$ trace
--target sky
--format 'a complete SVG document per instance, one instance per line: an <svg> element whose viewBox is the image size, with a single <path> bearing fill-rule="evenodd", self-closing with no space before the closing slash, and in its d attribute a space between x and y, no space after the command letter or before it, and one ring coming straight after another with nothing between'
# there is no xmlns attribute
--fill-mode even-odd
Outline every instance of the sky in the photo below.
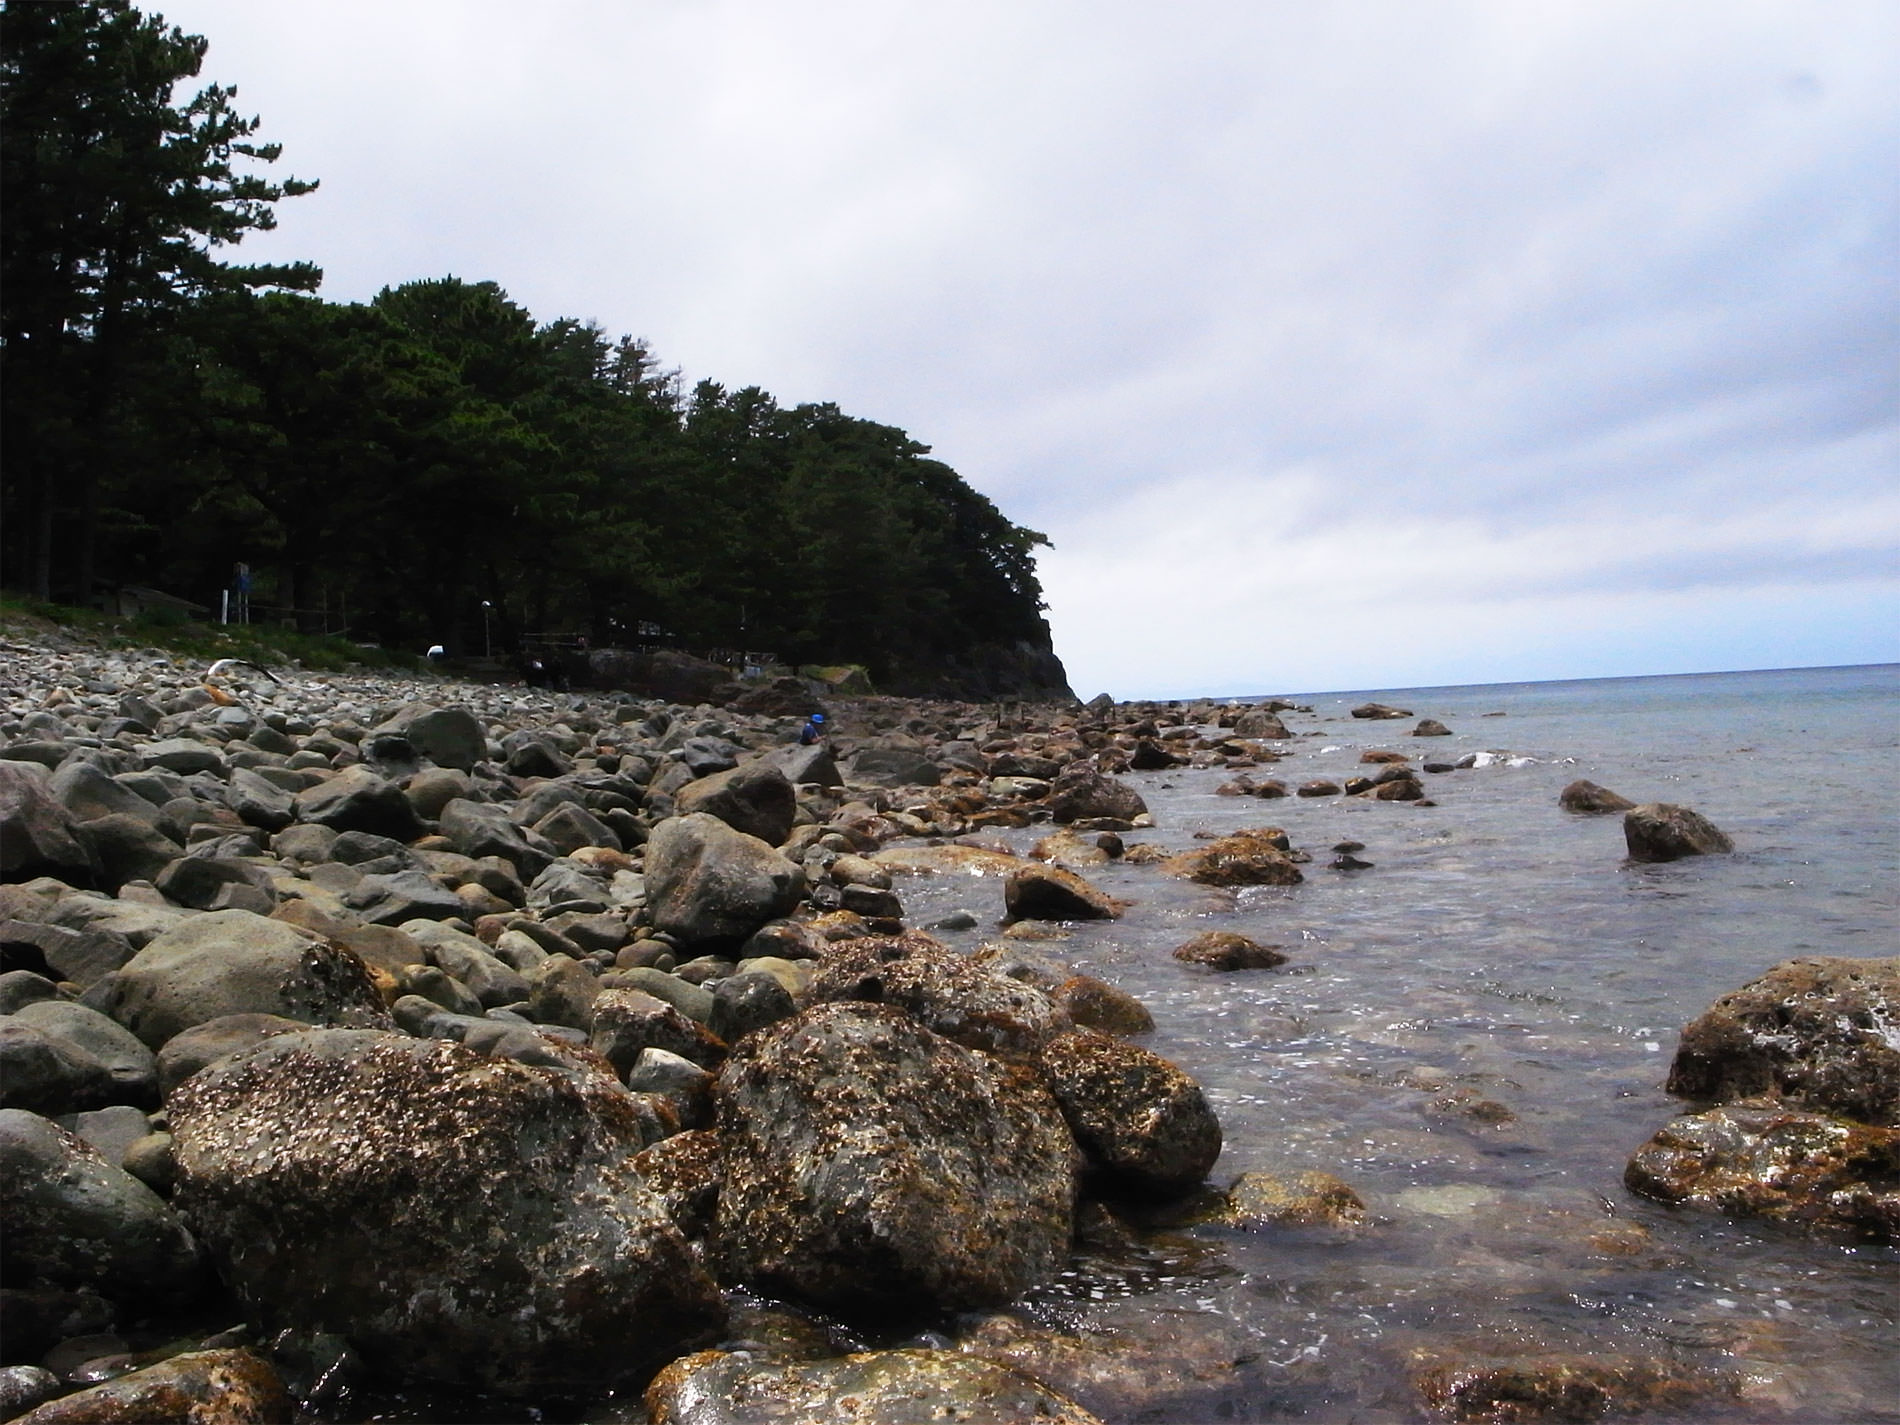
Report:
<svg viewBox="0 0 1900 1425"><path fill-rule="evenodd" d="M1220 696L1900 661L1900 5L1887 0L1196 0L1168 6L1119 0L535 0L176 0L143 6L211 42L205 69L285 152L271 172L321 180L232 256L318 262L332 301L444 274L496 282L542 322L568 315L645 338L666 366L905 428L1017 522L1049 537L1038 563L1057 651L1082 698Z"/></svg>

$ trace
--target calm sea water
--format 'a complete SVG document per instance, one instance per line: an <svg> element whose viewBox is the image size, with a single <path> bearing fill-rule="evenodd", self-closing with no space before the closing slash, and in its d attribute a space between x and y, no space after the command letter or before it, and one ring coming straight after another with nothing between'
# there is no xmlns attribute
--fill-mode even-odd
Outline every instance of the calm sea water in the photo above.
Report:
<svg viewBox="0 0 1900 1425"><path fill-rule="evenodd" d="M1299 695L1287 760L1264 772L1290 783L1358 774L1362 750L1386 746L1434 762L1497 751L1488 765L1424 778L1434 806L1327 799L1219 798L1217 770L1133 774L1159 825L1138 839L1186 850L1197 833L1277 824L1314 857L1303 886L1216 894L1127 866L1089 874L1135 905L1120 922L1083 927L1049 950L1140 995L1159 1022L1150 1046L1196 1074L1216 1103L1227 1135L1217 1181L1244 1171L1331 1171L1358 1190L1374 1219L1360 1234L1163 1232L1132 1260L1090 1260L1030 1304L1049 1323L1159 1344L1158 1386L1141 1420L1418 1420L1409 1374L1418 1360L1570 1353L1741 1373L1744 1396L1650 1419L1900 1421L1900 1257L1894 1250L1673 1210L1631 1196L1621 1183L1628 1156L1681 1108L1661 1088L1680 1027L1724 994L1791 956L1900 954L1900 665L1871 667ZM1556 805L1561 787L1585 777L1634 799L1691 805L1733 836L1737 853L1652 867L1625 864L1620 818L1570 816ZM1217 976L1172 961L1172 947L1205 928L1233 929L1290 951L1284 968ZM965 905L986 922L957 943L992 937L1001 894L994 883L919 878L900 885L913 924ZM1348 709L1371 698L1445 722L1453 736L1413 740L1410 721L1355 721ZM1433 1107L1459 1095L1509 1110L1503 1124ZM1332 845L1358 840L1370 871L1331 871ZM1192 1364L1225 1353L1249 1358L1230 1370Z"/></svg>

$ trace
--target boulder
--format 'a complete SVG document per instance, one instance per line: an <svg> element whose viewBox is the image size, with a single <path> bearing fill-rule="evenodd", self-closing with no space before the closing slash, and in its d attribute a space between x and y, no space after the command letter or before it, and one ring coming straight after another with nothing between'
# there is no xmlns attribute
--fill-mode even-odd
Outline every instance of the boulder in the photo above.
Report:
<svg viewBox="0 0 1900 1425"><path fill-rule="evenodd" d="M48 788L53 797L68 810L76 821L85 822L113 814L134 816L148 823L155 822L159 807L90 762L70 762L54 772Z"/></svg>
<svg viewBox="0 0 1900 1425"><path fill-rule="evenodd" d="M83 1141L39 1115L16 1109L0 1109L0 1211L7 1228L0 1240L0 1272L9 1287L85 1291L144 1307L184 1301L202 1285L198 1247L182 1221L151 1189L105 1159Z"/></svg>
<svg viewBox="0 0 1900 1425"><path fill-rule="evenodd" d="M1668 1078L1668 1092L1711 1103L1770 1094L1803 1108L1889 1126L1900 1125L1900 1047L1892 1027L1900 1021L1900 957L1873 959L1803 957L1781 963L1741 989L1723 996L1684 1029Z"/></svg>
<svg viewBox="0 0 1900 1425"><path fill-rule="evenodd" d="M1304 877L1287 849L1285 834L1276 830L1242 832L1216 839L1202 847L1167 859L1160 867L1165 874L1220 888L1259 885L1290 886L1302 883Z"/></svg>
<svg viewBox="0 0 1900 1425"><path fill-rule="evenodd" d="M1559 805L1563 810L1580 815L1601 815L1630 811L1636 804L1614 792L1586 779L1579 779L1567 785L1559 795Z"/></svg>
<svg viewBox="0 0 1900 1425"><path fill-rule="evenodd" d="M387 836L406 843L415 839L424 831L419 819L398 786L365 767L358 765L347 767L296 797L293 804L296 821L314 823L339 832L354 830Z"/></svg>
<svg viewBox="0 0 1900 1425"><path fill-rule="evenodd" d="M518 777L558 778L570 771L573 764L549 733L539 728L524 728L508 734L500 742L508 773Z"/></svg>
<svg viewBox="0 0 1900 1425"><path fill-rule="evenodd" d="M99 1106L111 1100L112 1078L109 1067L88 1051L57 1034L20 1019L17 1014L0 1018L0 1107L53 1115Z"/></svg>
<svg viewBox="0 0 1900 1425"><path fill-rule="evenodd" d="M1357 719L1368 720L1390 720L1401 719L1413 716L1412 711L1372 702L1368 702L1352 709L1351 716Z"/></svg>
<svg viewBox="0 0 1900 1425"><path fill-rule="evenodd" d="M406 738L416 752L441 768L469 770L487 756L486 735L480 723L470 711L461 707L438 707L424 702L404 704L396 713L371 730L376 734L399 735Z"/></svg>
<svg viewBox="0 0 1900 1425"><path fill-rule="evenodd" d="M1276 712L1264 707L1256 706L1249 708L1235 720L1232 730L1236 736L1249 739L1288 740L1290 734Z"/></svg>
<svg viewBox="0 0 1900 1425"><path fill-rule="evenodd" d="M226 793L227 804L247 824L272 832L280 831L291 825L296 819L296 802L293 793L252 769L239 768L231 774Z"/></svg>
<svg viewBox="0 0 1900 1425"><path fill-rule="evenodd" d="M797 810L796 796L792 784L778 767L768 763L752 762L690 782L676 792L676 809L680 815L703 813L715 816L734 829L757 838L776 848L788 839Z"/></svg>
<svg viewBox="0 0 1900 1425"><path fill-rule="evenodd" d="M1608 1419L1685 1419L1709 1413L1722 1417L1711 1405L1732 1402L1739 1382L1733 1373L1690 1367L1665 1358L1524 1354L1501 1357L1423 1349L1413 1352L1409 1372L1424 1417L1449 1422L1581 1422Z"/></svg>
<svg viewBox="0 0 1900 1425"><path fill-rule="evenodd" d="M73 929L48 923L8 920L0 923L0 951L9 963L37 961L51 980L71 982L83 991L106 974L121 967L135 952L132 942L122 935L108 929Z"/></svg>
<svg viewBox="0 0 1900 1425"><path fill-rule="evenodd" d="M1262 945L1243 935L1234 932L1210 930L1196 935L1173 951L1172 958L1187 963L1202 965L1218 971L1232 971L1244 969L1271 968L1287 962L1288 957L1276 947Z"/></svg>
<svg viewBox="0 0 1900 1425"><path fill-rule="evenodd" d="M47 1403L21 1417L14 1425L136 1425L140 1422L175 1421L198 1425L282 1425L297 1416L297 1402L274 1366L256 1352L239 1347L184 1352Z"/></svg>
<svg viewBox="0 0 1900 1425"><path fill-rule="evenodd" d="M115 889L132 880L156 881L170 863L185 854L185 848L161 831L150 818L122 813L110 813L79 824L79 835L90 849L100 869L100 883L103 888Z"/></svg>
<svg viewBox="0 0 1900 1425"><path fill-rule="evenodd" d="M352 953L299 928L242 910L202 914L157 937L117 972L101 980L86 994L86 1002L117 1020L155 1051L183 1030L223 1015L265 1012L315 1024L387 1027L388 1019L363 963Z"/></svg>
<svg viewBox="0 0 1900 1425"><path fill-rule="evenodd" d="M648 1050L661 1050L706 1069L716 1069L726 1058L726 1044L704 1025L657 996L634 989L606 989L593 1002L589 1046L607 1059L623 1079L627 1079Z"/></svg>
<svg viewBox="0 0 1900 1425"><path fill-rule="evenodd" d="M1146 803L1134 787L1085 763L1075 763L1063 770L1053 781L1047 800L1050 817L1058 823L1071 823L1080 820L1102 818L1131 822L1148 813Z"/></svg>
<svg viewBox="0 0 1900 1425"><path fill-rule="evenodd" d="M244 1013L222 1016L191 1027L172 1037L155 1057L160 1090L167 1098L179 1084L205 1067L231 1055L254 1048L270 1037L308 1030L308 1024L269 1013Z"/></svg>
<svg viewBox="0 0 1900 1425"><path fill-rule="evenodd" d="M649 912L655 927L686 943L749 936L767 922L788 914L805 895L804 871L760 839L734 829L718 818L704 812L665 819L655 826L646 847L646 878Z"/></svg>
<svg viewBox="0 0 1900 1425"><path fill-rule="evenodd" d="M372 1365L393 1376L517 1393L596 1390L627 1382L717 1334L725 1317L723 1302L659 1202L629 1165L649 1131L638 1101L605 1074L578 1075L480 1056L456 1044L365 1031L319 1030L279 1037L197 1074L177 1091L170 1105L178 1178L175 1200L228 1280L274 1325L346 1334Z"/></svg>
<svg viewBox="0 0 1900 1425"><path fill-rule="evenodd" d="M1734 849L1731 839L1701 815L1689 808L1667 804L1652 803L1634 807L1625 814L1624 831L1630 860L1641 862L1665 862L1695 855L1728 853Z"/></svg>
<svg viewBox="0 0 1900 1425"><path fill-rule="evenodd" d="M859 1425L911 1425L925 1419L959 1422L963 1425L1015 1425L1032 1420L1040 1425L1101 1425L1097 1417L1063 1395L997 1362L948 1350L907 1348L850 1354L811 1361L762 1360L752 1352L704 1351L678 1360L661 1371L646 1390L645 1406L654 1425L794 1425L847 1418Z"/></svg>
<svg viewBox="0 0 1900 1425"><path fill-rule="evenodd" d="M503 807L456 797L440 810L439 831L458 853L477 859L492 856L498 857L510 864L521 878L529 881L547 868L555 858L553 851L538 837L531 837L511 820Z"/></svg>
<svg viewBox="0 0 1900 1425"><path fill-rule="evenodd" d="M1069 1024L1042 989L954 951L924 933L914 931L891 937L866 937L843 942L826 952L805 995L809 1004L848 1001L885 1004L904 1011L921 1024L965 1047L1016 1059L1034 1059L1051 1037L1067 1029Z"/></svg>
<svg viewBox="0 0 1900 1425"><path fill-rule="evenodd" d="M1117 1035L1128 1036L1150 1032L1156 1027L1151 1012L1137 997L1094 976L1078 974L1061 981L1048 991L1054 1004L1077 1025Z"/></svg>
<svg viewBox="0 0 1900 1425"><path fill-rule="evenodd" d="M0 881L21 882L49 875L79 888L97 885L101 872L73 814L53 796L47 771L34 765L15 761L0 761Z"/></svg>
<svg viewBox="0 0 1900 1425"><path fill-rule="evenodd" d="M1331 1173L1308 1170L1281 1175L1263 1172L1244 1172L1228 1187L1212 1220L1230 1228L1247 1231L1276 1227L1321 1227L1351 1229L1363 1225L1367 1215L1364 1202L1350 1186Z"/></svg>
<svg viewBox="0 0 1900 1425"><path fill-rule="evenodd" d="M1119 918L1125 904L1105 894L1076 873L1051 865L1030 865L1009 874L1004 885L1006 919L1012 922L1022 920L1074 921Z"/></svg>
<svg viewBox="0 0 1900 1425"><path fill-rule="evenodd" d="M777 768L793 785L817 785L825 787L841 787L843 779L828 748L821 744L792 744L770 751L761 760Z"/></svg>
<svg viewBox="0 0 1900 1425"><path fill-rule="evenodd" d="M1430 718L1420 719L1411 735L1415 737L1435 737L1452 736L1451 730L1441 722Z"/></svg>
<svg viewBox="0 0 1900 1425"><path fill-rule="evenodd" d="M1093 1030L1077 1030L1051 1040L1040 1059L1043 1075L1092 1167L1117 1187L1152 1196L1179 1195L1202 1182L1222 1151L1221 1126L1199 1085L1181 1069L1144 1048Z"/></svg>
<svg viewBox="0 0 1900 1425"><path fill-rule="evenodd" d="M908 748L887 746L874 747L862 749L850 760L849 779L851 783L891 788L936 786L942 781L942 768L922 753Z"/></svg>
<svg viewBox="0 0 1900 1425"><path fill-rule="evenodd" d="M944 1039L889 1006L837 1003L817 1006L738 1044L717 1080L717 1120L725 1167L711 1247L727 1278L853 1312L955 1310L1003 1303L1056 1271L1068 1254L1074 1199L1073 1142L1052 1099L1031 1074Z"/></svg>
<svg viewBox="0 0 1900 1425"><path fill-rule="evenodd" d="M568 856L586 847L607 847L617 851L623 849L619 835L584 807L569 802L556 807L533 824L533 831L561 856Z"/></svg>
<svg viewBox="0 0 1900 1425"><path fill-rule="evenodd" d="M1666 1202L1736 1216L1758 1216L1816 1227L1844 1229L1882 1240L1900 1239L1900 1129L1851 1121L1763 1101L1731 1104L1674 1120L1634 1154L1626 1169L1625 1182L1632 1192Z"/></svg>

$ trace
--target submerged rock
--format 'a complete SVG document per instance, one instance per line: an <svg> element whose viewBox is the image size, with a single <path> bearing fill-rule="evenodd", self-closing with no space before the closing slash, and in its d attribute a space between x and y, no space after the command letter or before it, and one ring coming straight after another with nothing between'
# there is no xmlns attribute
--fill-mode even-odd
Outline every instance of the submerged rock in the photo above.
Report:
<svg viewBox="0 0 1900 1425"><path fill-rule="evenodd" d="M1412 1362L1412 1383L1422 1405L1432 1419L1453 1422L1582 1422L1617 1416L1642 1416L1661 1410L1680 1411L1703 1399L1733 1396L1737 1384L1732 1377L1689 1369L1664 1360L1643 1358L1564 1356L1487 1357L1477 1352L1447 1360L1444 1352L1418 1352Z"/></svg>
<svg viewBox="0 0 1900 1425"><path fill-rule="evenodd" d="M346 1334L374 1365L399 1378L474 1385L506 1392L597 1388L627 1380L713 1335L724 1321L724 1306L660 1203L628 1163L650 1135L638 1101L605 1074L566 1073L478 1055L450 1042L352 1030L316 1030L273 1038L251 1051L220 1061L187 1081L170 1100L180 1206L231 1284L273 1325Z"/></svg>
<svg viewBox="0 0 1900 1425"><path fill-rule="evenodd" d="M1304 877L1288 852L1285 834L1277 830L1251 831L1221 837L1203 847L1170 858L1162 864L1163 873L1211 886L1226 887L1261 885L1289 886L1300 884Z"/></svg>
<svg viewBox="0 0 1900 1425"><path fill-rule="evenodd" d="M1227 931L1206 931L1193 937L1172 952L1173 959L1222 971L1273 967L1286 963L1288 957L1276 947L1262 945L1243 935Z"/></svg>
<svg viewBox="0 0 1900 1425"><path fill-rule="evenodd" d="M861 1425L910 1425L927 1420L957 1421L962 1425L1017 1425L1028 1420L1053 1425L1101 1425L1096 1416L1053 1390L993 1361L952 1351L907 1349L861 1353L812 1361L763 1361L746 1352L705 1351L672 1363L659 1374L646 1391L645 1404L653 1425L799 1425L818 1420L848 1419Z"/></svg>
<svg viewBox="0 0 1900 1425"><path fill-rule="evenodd" d="M1028 920L1052 921L1114 919L1122 913L1123 903L1099 890L1078 874L1053 865L1036 864L1014 871L1004 883L1006 917L1009 921Z"/></svg>
<svg viewBox="0 0 1900 1425"><path fill-rule="evenodd" d="M287 1425L298 1415L295 1399L271 1362L247 1349L216 1349L183 1353L44 1404L15 1421L12 1425L141 1425L151 1421L187 1422L191 1425Z"/></svg>

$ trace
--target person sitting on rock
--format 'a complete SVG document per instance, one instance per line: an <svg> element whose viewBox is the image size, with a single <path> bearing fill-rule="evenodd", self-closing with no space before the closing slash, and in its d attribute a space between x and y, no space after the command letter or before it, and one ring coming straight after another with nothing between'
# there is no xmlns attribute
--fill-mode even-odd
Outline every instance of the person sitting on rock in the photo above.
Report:
<svg viewBox="0 0 1900 1425"><path fill-rule="evenodd" d="M800 745L814 745L822 741L826 731L825 716L822 712L815 712L807 721L801 729L798 740Z"/></svg>

